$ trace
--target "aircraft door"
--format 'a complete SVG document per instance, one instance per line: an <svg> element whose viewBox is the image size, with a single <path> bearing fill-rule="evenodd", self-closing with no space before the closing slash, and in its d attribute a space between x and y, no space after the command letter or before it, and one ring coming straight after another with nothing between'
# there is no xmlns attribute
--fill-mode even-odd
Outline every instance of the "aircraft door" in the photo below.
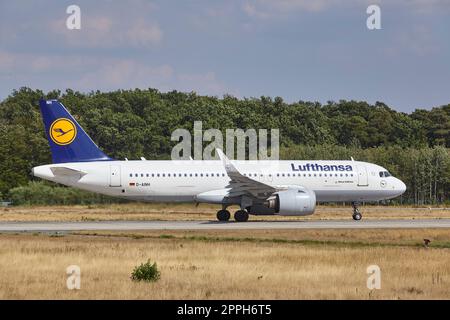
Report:
<svg viewBox="0 0 450 320"><path fill-rule="evenodd" d="M119 165L110 165L110 187L120 187L121 185L121 169Z"/></svg>
<svg viewBox="0 0 450 320"><path fill-rule="evenodd" d="M357 166L358 176L358 186L368 186L368 177L367 170L365 166Z"/></svg>

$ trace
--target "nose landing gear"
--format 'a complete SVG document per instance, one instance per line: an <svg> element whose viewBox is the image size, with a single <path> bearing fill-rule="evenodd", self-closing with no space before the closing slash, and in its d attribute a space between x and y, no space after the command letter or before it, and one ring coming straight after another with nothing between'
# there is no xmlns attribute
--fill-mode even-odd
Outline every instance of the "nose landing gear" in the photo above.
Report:
<svg viewBox="0 0 450 320"><path fill-rule="evenodd" d="M353 212L352 218L357 221L361 220L362 219L362 215L359 210L358 207L359 203L357 202L352 202Z"/></svg>

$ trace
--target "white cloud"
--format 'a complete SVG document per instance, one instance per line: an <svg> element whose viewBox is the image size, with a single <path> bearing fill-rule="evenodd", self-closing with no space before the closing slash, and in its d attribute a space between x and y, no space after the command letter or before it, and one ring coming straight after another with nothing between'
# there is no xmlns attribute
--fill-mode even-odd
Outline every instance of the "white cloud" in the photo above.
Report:
<svg viewBox="0 0 450 320"><path fill-rule="evenodd" d="M381 6L397 6L406 10L410 10L421 13L430 13L445 10L450 10L450 1L446 0L249 0L241 6L242 11L251 17L266 19L264 18L274 17L300 11L314 13L341 7L351 8L354 7L366 7L372 4L377 4Z"/></svg>
<svg viewBox="0 0 450 320"><path fill-rule="evenodd" d="M418 25L416 26L412 26L411 29L405 31L397 32L393 35L391 44L382 50L387 56L402 56L406 54L412 54L421 57L429 56L438 53L441 49L441 42L434 35L432 31L429 27L422 25Z"/></svg>
<svg viewBox="0 0 450 320"><path fill-rule="evenodd" d="M13 67L15 63L15 59L13 55L9 53L4 51L0 51L0 69L3 70L9 70Z"/></svg>
<svg viewBox="0 0 450 320"><path fill-rule="evenodd" d="M247 15L251 17L254 17L264 19L270 17L270 14L261 10L254 4L249 3L245 3L242 8Z"/></svg>
<svg viewBox="0 0 450 320"><path fill-rule="evenodd" d="M130 43L136 46L146 46L154 44L158 44L162 39L163 35L162 31L157 23L148 23L142 19L137 21L131 26L125 34ZM123 40L126 41L126 39Z"/></svg>
<svg viewBox="0 0 450 320"><path fill-rule="evenodd" d="M177 75L177 82L176 80L178 90L185 91L195 91L202 94L217 95L221 95L227 93L231 94L230 90L226 88L226 87L222 82L218 80L214 72L205 72L207 73L193 74L181 74Z"/></svg>
<svg viewBox="0 0 450 320"><path fill-rule="evenodd" d="M331 7L341 2L343 0L313 0L315 1L307 0L251 0L253 1L248 1L242 6L242 10L250 17L263 18L263 19L276 16L281 15L295 11L317 12L322 11Z"/></svg>
<svg viewBox="0 0 450 320"><path fill-rule="evenodd" d="M215 73L210 71L195 73L186 73L176 72L172 66L167 64L157 65L150 65L143 61L128 59L72 55L52 55L14 54L4 51L0 51L0 67L2 71L1 78L13 73L20 86L24 85L36 88L51 89L61 89L70 88L81 91L126 89L131 88L157 88L162 91L176 90L181 91L195 91L202 94L217 95L234 92L226 87L223 82L218 80ZM46 74L44 83L42 79L42 74Z"/></svg>
<svg viewBox="0 0 450 320"><path fill-rule="evenodd" d="M98 88L106 90L124 88L133 88L138 87L142 88L153 87L159 87L172 79L174 71L172 67L168 65L150 66L128 59L108 59L104 63L100 62L97 68L89 72L84 73L78 78L73 81L72 85L83 88L85 90L91 90L88 88Z"/></svg>
<svg viewBox="0 0 450 320"><path fill-rule="evenodd" d="M82 16L81 30L67 30L64 19L60 19L50 23L50 28L53 33L64 38L67 44L71 46L84 47L118 47L122 46L143 47L149 47L157 45L163 40L163 32L157 22L152 20L136 19L123 19L98 15L96 16L88 16L87 14Z"/></svg>

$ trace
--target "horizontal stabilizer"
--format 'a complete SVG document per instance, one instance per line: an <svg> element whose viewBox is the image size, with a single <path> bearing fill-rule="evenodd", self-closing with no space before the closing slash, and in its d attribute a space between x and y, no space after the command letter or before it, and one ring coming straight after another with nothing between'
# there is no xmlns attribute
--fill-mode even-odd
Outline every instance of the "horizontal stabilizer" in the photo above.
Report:
<svg viewBox="0 0 450 320"><path fill-rule="evenodd" d="M65 167L51 167L50 169L54 175L54 176L58 176L75 177L80 178L87 174L86 173L81 171Z"/></svg>

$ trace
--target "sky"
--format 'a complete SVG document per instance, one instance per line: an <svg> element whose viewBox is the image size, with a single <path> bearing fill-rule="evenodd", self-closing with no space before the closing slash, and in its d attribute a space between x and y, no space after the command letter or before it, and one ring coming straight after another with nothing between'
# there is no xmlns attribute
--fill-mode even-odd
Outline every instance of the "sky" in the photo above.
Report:
<svg viewBox="0 0 450 320"><path fill-rule="evenodd" d="M15 89L25 86L46 91L69 88L83 92L141 88L156 88L164 92L174 90L217 96L229 94L239 97L281 96L286 102L305 101L318 101L361 100L373 103L380 101L399 111L411 112L417 108L427 109L450 103L450 0L222 0L113 1L109 0L88 1L62 0L12 1L0 0L0 100L4 99ZM381 10L381 30L369 30L366 25L368 5L377 4ZM69 30L66 26L69 5L78 5L81 11L81 30Z"/></svg>

